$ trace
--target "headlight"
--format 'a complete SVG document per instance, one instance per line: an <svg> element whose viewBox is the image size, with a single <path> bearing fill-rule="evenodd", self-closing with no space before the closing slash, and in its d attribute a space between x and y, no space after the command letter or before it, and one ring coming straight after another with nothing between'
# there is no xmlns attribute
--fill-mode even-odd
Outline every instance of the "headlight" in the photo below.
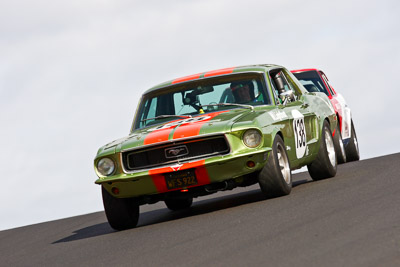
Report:
<svg viewBox="0 0 400 267"><path fill-rule="evenodd" d="M97 169L100 174L104 176L108 176L112 174L113 173L115 169L115 165L113 161L109 158L103 158L99 160L97 164Z"/></svg>
<svg viewBox="0 0 400 267"><path fill-rule="evenodd" d="M252 129L250 129L245 132L243 136L243 141L245 145L251 148L255 148L255 147L259 146L262 140L262 137L260 132L256 130Z"/></svg>

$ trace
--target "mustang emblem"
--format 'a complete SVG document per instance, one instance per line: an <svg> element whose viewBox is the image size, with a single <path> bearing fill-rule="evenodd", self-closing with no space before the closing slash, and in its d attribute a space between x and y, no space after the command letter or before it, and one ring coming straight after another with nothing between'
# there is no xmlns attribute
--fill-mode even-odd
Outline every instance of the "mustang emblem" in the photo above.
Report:
<svg viewBox="0 0 400 267"><path fill-rule="evenodd" d="M180 146L168 148L165 149L165 157L167 158L171 158L183 156L188 154L189 153L186 145L182 145Z"/></svg>

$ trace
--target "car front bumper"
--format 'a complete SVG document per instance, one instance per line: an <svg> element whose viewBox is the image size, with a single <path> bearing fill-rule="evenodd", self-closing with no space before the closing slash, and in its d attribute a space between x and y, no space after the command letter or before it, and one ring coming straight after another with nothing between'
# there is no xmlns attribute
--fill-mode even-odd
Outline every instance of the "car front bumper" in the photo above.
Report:
<svg viewBox="0 0 400 267"><path fill-rule="evenodd" d="M239 153L233 153L226 155L204 159L151 169L151 170L140 171L133 173L124 173L108 177L99 178L95 183L100 184L111 194L115 197L121 198L136 197L159 194L202 186L209 184L221 182L231 179L238 178L261 170L267 161L269 152L272 148L262 147L253 150ZM171 173L184 171L193 169L197 179L197 184L179 188L169 189L166 180L165 175Z"/></svg>

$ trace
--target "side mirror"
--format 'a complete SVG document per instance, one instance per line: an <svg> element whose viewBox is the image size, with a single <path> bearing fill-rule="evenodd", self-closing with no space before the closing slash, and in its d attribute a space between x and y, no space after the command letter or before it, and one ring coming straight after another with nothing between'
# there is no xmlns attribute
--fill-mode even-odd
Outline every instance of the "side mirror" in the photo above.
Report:
<svg viewBox="0 0 400 267"><path fill-rule="evenodd" d="M295 100L294 94L292 90L288 90L288 91L283 92L279 94L280 97L282 101L282 104L285 105L288 103L289 103Z"/></svg>

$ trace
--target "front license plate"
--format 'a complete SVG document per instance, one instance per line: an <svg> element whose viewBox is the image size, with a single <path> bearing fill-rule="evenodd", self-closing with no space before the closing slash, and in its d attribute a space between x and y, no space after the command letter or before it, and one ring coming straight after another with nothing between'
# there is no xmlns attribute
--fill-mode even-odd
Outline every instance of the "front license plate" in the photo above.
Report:
<svg viewBox="0 0 400 267"><path fill-rule="evenodd" d="M165 178L167 187L169 189L173 189L182 188L194 185L198 184L197 183L197 181L194 169L190 169L188 170L187 170L165 174Z"/></svg>

